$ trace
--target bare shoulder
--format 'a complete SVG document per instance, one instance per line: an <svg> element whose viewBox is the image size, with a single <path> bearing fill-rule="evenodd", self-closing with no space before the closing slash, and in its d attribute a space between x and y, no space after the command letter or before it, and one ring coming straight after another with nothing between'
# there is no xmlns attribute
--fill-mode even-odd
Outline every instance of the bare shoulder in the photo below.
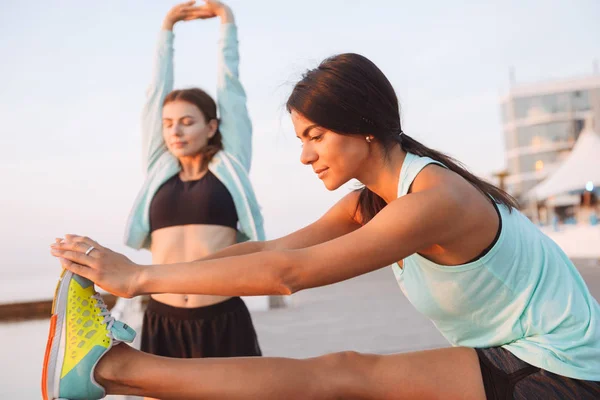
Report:
<svg viewBox="0 0 600 400"><path fill-rule="evenodd" d="M477 188L464 178L455 172L439 165L435 164L429 164L417 175L411 187L411 193L431 191L442 195L441 201L453 203L457 206L468 207L472 201L483 200L483 197Z"/></svg>
<svg viewBox="0 0 600 400"><path fill-rule="evenodd" d="M433 203L432 207L444 210L446 236L442 234L436 244L445 248L451 256L451 261L445 260L445 262L456 263L471 259L492 242L498 230L499 222L497 213L492 204L490 197L482 192L473 184L454 171L434 164L425 167L413 182L413 194L428 194Z"/></svg>

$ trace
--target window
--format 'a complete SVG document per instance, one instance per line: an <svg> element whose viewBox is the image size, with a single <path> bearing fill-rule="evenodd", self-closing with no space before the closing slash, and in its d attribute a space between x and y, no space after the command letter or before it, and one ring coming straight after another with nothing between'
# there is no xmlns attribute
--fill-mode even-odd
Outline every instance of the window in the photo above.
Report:
<svg viewBox="0 0 600 400"><path fill-rule="evenodd" d="M590 100L589 91L575 91L571 92L557 93L547 95L519 98L515 99L515 115L516 119L521 119L536 115L543 114L565 113L573 111L585 111L590 110Z"/></svg>
<svg viewBox="0 0 600 400"><path fill-rule="evenodd" d="M572 123L563 121L517 128L518 147L535 147L539 148L546 144L566 142L574 142Z"/></svg>
<svg viewBox="0 0 600 400"><path fill-rule="evenodd" d="M521 119L538 114L549 114L565 112L569 111L569 97L567 93L561 93L557 94L554 94L515 99L516 119Z"/></svg>
<svg viewBox="0 0 600 400"><path fill-rule="evenodd" d="M589 91L576 91L571 93L571 99L573 111L585 111L590 110L590 106Z"/></svg>
<svg viewBox="0 0 600 400"><path fill-rule="evenodd" d="M535 164L535 169L536 171L540 171L544 168L544 164L543 160L537 160Z"/></svg>
<svg viewBox="0 0 600 400"><path fill-rule="evenodd" d="M546 152L548 153L533 154L529 154L520 156L518 161L520 168L521 173L535 172L544 171L547 167L560 161L558 159L558 154L555 152Z"/></svg>

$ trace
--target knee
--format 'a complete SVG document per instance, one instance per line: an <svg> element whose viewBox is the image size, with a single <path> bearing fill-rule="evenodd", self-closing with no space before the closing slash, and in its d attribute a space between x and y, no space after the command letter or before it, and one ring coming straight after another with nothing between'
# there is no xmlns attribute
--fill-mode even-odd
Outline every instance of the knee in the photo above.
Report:
<svg viewBox="0 0 600 400"><path fill-rule="evenodd" d="M353 351L344 351L317 357L314 361L316 362L314 370L318 376L317 380L322 380L321 388L327 388L326 392L332 394L331 398L360 398L359 394L368 391L369 381L367 372L371 363L371 356Z"/></svg>
<svg viewBox="0 0 600 400"><path fill-rule="evenodd" d="M319 363L322 371L327 373L328 377L335 377L341 382L352 382L357 383L365 378L365 371L369 369L369 365L371 365L371 356L369 355L353 351L344 351L326 355L319 357Z"/></svg>
<svg viewBox="0 0 600 400"><path fill-rule="evenodd" d="M342 352L338 352L325 355L316 358L323 367L328 369L337 370L343 370L353 366L359 363L364 356L360 353L353 351L344 351Z"/></svg>

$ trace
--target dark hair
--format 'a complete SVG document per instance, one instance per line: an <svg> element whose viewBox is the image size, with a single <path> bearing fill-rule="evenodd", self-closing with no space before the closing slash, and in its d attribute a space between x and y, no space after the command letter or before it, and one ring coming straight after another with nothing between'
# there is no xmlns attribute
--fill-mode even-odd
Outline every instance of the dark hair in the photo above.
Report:
<svg viewBox="0 0 600 400"><path fill-rule="evenodd" d="M201 111L205 118L205 122L207 123L214 119L218 121L217 114L217 107L215 102L210 95L201 89L197 88L191 88L189 89L175 90L169 93L165 98L163 102L163 107L170 102L179 101L183 101L191 104L195 106ZM207 167L209 163L217 152L223 149L222 136L218 127L216 132L208 141L207 145L202 148L200 152L203 156L201 168L203 169Z"/></svg>
<svg viewBox="0 0 600 400"><path fill-rule="evenodd" d="M386 154L394 146L399 144L404 151L420 156L426 156L442 163L447 167L461 176L483 193L492 197L496 202L506 205L509 209L518 207L515 199L504 191L470 173L462 164L451 157L440 152L429 148L402 132L398 99L390 82L379 68L364 56L352 53L346 53L327 58L316 68L306 72L295 86L286 104L288 112L294 110L318 125L339 134L354 135L373 135L382 145ZM361 187L357 209L360 213L361 222L366 223L376 215L386 204L384 200L366 187Z"/></svg>

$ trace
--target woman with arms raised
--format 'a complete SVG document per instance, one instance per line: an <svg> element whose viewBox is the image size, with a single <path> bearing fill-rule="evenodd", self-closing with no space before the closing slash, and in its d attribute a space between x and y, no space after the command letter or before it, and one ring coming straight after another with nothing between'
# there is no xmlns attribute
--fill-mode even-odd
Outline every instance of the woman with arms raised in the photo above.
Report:
<svg viewBox="0 0 600 400"><path fill-rule="evenodd" d="M126 243L135 249L146 248L151 251L153 264L174 264L196 260L236 243L239 236L264 241L261 215L248 176L252 152L252 128L246 105L246 96L238 74L239 59L237 33L233 14L229 7L217 1L207 0L202 6L195 6L193 1L175 6L167 14L163 22L154 63L153 76L142 115L143 158L147 177L131 213L127 226ZM253 324L244 302L237 296L192 293L178 290L172 292L152 294L144 316L141 345L143 351L162 356L188 358L209 357L256 356L261 354ZM173 90L173 28L178 22L220 17L220 38L218 49L217 102L221 118L217 118L217 104L207 93L198 88ZM210 60L199 44L197 55L204 63Z"/></svg>

